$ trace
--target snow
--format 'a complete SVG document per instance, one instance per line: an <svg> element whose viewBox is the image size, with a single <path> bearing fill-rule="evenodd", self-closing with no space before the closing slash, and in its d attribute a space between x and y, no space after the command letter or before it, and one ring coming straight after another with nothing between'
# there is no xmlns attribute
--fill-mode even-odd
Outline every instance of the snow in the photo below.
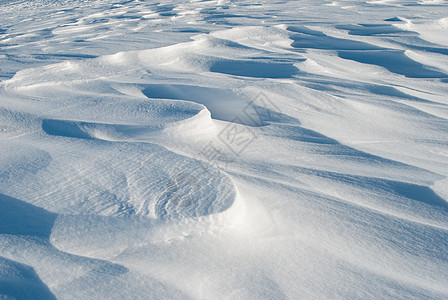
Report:
<svg viewBox="0 0 448 300"><path fill-rule="evenodd" d="M420 298L443 299L448 298L448 95L447 1L367 1L229 1L198 1L4 0L0 6L0 298L117 299L173 298L178 299L336 299Z"/></svg>

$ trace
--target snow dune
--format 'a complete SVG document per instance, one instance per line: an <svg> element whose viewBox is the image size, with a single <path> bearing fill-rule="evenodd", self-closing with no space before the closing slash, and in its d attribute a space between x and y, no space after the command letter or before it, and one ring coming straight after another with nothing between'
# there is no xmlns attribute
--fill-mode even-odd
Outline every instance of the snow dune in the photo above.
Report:
<svg viewBox="0 0 448 300"><path fill-rule="evenodd" d="M8 298L92 299L123 298L249 299L418 298L445 299L448 295L448 132L446 15L448 8L446 1L257 1L137 1L16 1L0 1L0 295Z"/></svg>

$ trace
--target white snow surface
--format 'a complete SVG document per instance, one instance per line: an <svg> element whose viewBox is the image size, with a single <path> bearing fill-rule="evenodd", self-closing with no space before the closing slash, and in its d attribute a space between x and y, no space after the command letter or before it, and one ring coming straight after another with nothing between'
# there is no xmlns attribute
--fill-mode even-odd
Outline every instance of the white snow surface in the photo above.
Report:
<svg viewBox="0 0 448 300"><path fill-rule="evenodd" d="M448 299L448 1L391 0L372 1L282 0L170 0L166 1L112 0L0 0L0 299Z"/></svg>

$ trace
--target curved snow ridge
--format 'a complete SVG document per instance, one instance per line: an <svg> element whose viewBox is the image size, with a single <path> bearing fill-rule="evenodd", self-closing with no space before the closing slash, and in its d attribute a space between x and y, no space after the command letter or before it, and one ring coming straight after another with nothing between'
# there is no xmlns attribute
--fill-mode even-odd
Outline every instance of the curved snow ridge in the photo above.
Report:
<svg viewBox="0 0 448 300"><path fill-rule="evenodd" d="M126 141L130 142L135 141L161 142L174 139L179 140L190 140L204 136L216 134L216 129L211 117L210 113L205 107L191 117L168 123L167 124L150 122L154 120L148 120L148 124L120 124L56 119L42 119L42 128L45 133L52 135L71 138L94 139L109 141Z"/></svg>
<svg viewBox="0 0 448 300"><path fill-rule="evenodd" d="M432 43L444 46L448 46L448 38L446 37L446 33L448 26L448 17L447 17L424 23L409 19L404 18L403 21L405 22L396 23L392 24L396 27L404 30L408 30L412 31L417 32L422 39ZM422 1L426 4L433 4L435 5L440 4L444 4L442 0L438 1L436 0Z"/></svg>
<svg viewBox="0 0 448 300"><path fill-rule="evenodd" d="M234 205L238 193L232 179L226 174L206 162L195 160L172 152L161 146L145 143L110 142L106 141L77 139L53 139L52 146L40 145L38 151L28 143L23 143L19 146L10 141L9 147L19 147L18 151L5 155L0 161L5 164L8 160L12 162L11 169L0 186L3 191L16 198L60 214L118 216L145 216L155 219L183 219L204 217L225 212ZM20 190L16 188L26 181L28 185ZM15 169L14 165L23 165Z"/></svg>
<svg viewBox="0 0 448 300"><path fill-rule="evenodd" d="M379 24L336 25L333 30L329 30L323 31L303 25L285 26L281 26L290 32L290 37L292 41L291 46L299 50L310 50L319 51L323 50L335 52L340 58L375 67L378 67L386 70L393 74L402 75L409 78L433 78L444 79L448 77L448 73L444 69L444 62L440 65L435 65L430 63L431 58L426 58L422 61L418 61L406 54L412 50L426 51L439 54L448 54L448 49L441 47L434 47L434 44L423 42L419 42L419 38L409 39L410 35L419 35L419 33L405 30L414 29L410 24L391 24L377 23ZM388 36L387 40L378 37ZM347 33L340 33L341 30L347 31ZM308 68L307 71L314 71Z"/></svg>
<svg viewBox="0 0 448 300"><path fill-rule="evenodd" d="M126 82L135 83L143 83L142 79L149 79L160 75L165 76L170 73L176 77L183 74L173 74L172 72L188 73L209 72L251 78L292 78L300 72L294 65L299 56L292 59L286 57L280 58L275 52L279 51L287 53L284 48L290 48L291 41L284 29L260 27L245 27L215 32L211 34L200 34L192 37L193 41L185 42L158 48L143 50L121 52L96 58L77 61L71 60L60 63L20 71L12 78L4 83L5 88L26 94L35 94L36 90L55 88L59 86L70 87L77 85L84 85L89 82L101 80L117 82L127 78ZM260 52L266 56L264 60L259 58ZM237 68L243 64L244 68Z"/></svg>
<svg viewBox="0 0 448 300"><path fill-rule="evenodd" d="M188 198L170 200L161 195L156 213L160 214L158 218L149 218L140 215L126 216L108 216L85 214L79 215L59 214L51 233L51 241L54 246L63 251L73 254L104 259L110 259L117 256L125 249L135 247L148 243L161 243L186 239L206 233L214 233L231 230L240 230L245 223L246 213L246 206L244 200L236 189L232 205L221 211L206 215L200 215L193 212L194 216L185 217ZM172 182L177 184L183 180L190 180L191 174L181 173Z"/></svg>
<svg viewBox="0 0 448 300"><path fill-rule="evenodd" d="M211 112L212 118L232 122L248 105L253 100L236 89L233 82L248 80L260 81L267 79L291 79L297 76L300 72L296 65L297 61L304 61L304 58L298 55L279 57L274 51L282 51L290 42L285 30L278 28L267 28L259 26L240 29L226 30L212 34L201 34L193 37L193 41L181 43L170 46L145 50L123 52L80 61L71 61L20 71L12 78L0 84L7 93L29 99L36 98L45 99L44 104L48 106L47 111L57 113L47 115L47 119L68 119L96 123L107 123L108 109L113 110L113 117L109 117L110 122L122 121L123 117L117 114L118 106L128 111L135 101L154 103L153 99L164 99L168 103L167 108L173 103L168 100L184 100L204 106ZM256 125L250 118L239 116L243 124ZM197 85L206 78L210 81L207 85ZM68 104L72 109L70 114L64 109ZM273 42L267 47L266 39ZM159 100L157 110L163 106ZM133 100L128 105L122 102ZM260 52L266 55L260 58ZM227 78L228 82L221 80ZM144 97L152 99L147 101Z"/></svg>

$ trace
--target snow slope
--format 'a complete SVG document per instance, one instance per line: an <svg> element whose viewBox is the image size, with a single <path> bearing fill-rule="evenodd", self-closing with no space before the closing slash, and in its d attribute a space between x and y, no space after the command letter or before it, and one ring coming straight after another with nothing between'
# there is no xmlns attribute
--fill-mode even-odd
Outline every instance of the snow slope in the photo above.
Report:
<svg viewBox="0 0 448 300"><path fill-rule="evenodd" d="M190 299L377 299L448 298L448 59L447 1L266 1L152 1L66 0L0 1L0 298L111 299L159 298Z"/></svg>

